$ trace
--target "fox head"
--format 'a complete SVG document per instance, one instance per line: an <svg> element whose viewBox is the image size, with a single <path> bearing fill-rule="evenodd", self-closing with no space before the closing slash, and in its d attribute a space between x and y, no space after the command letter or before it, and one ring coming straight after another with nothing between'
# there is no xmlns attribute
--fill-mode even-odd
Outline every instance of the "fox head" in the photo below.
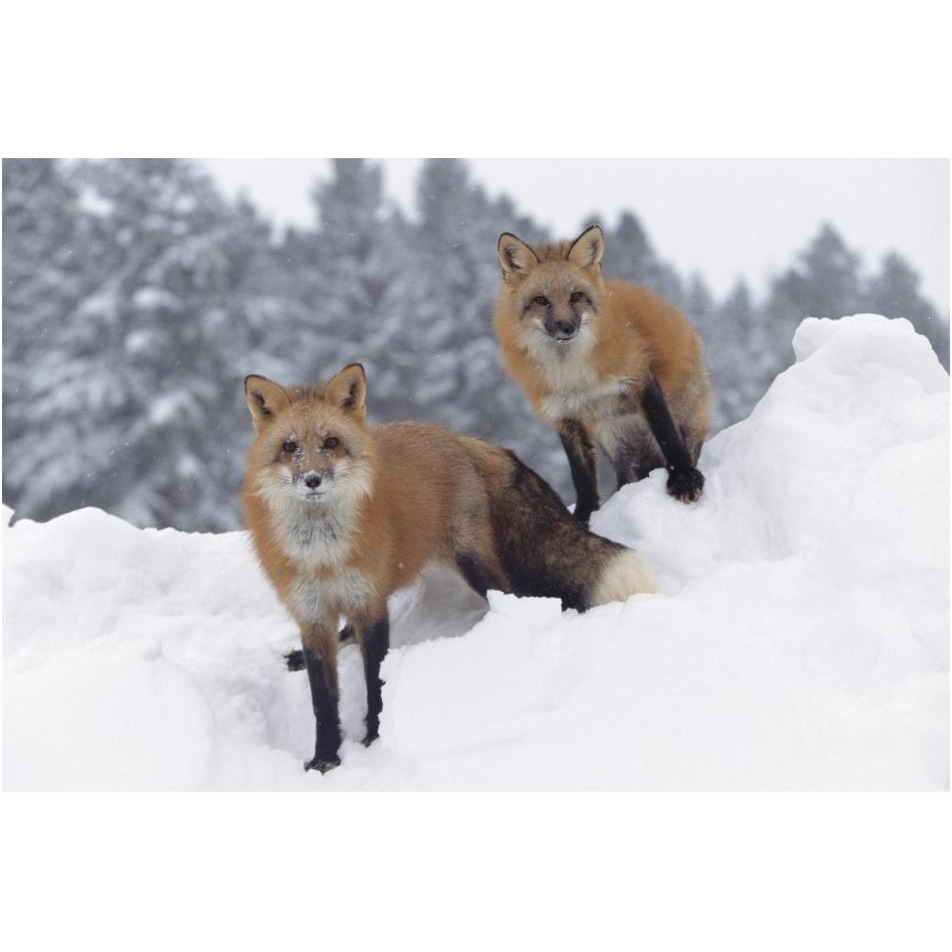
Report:
<svg viewBox="0 0 952 952"><path fill-rule="evenodd" d="M531 349L534 344L559 349L570 347L573 342L592 333L591 325L597 317L599 301L602 291L601 263L604 249L604 238L600 227L594 224L574 240L532 247L511 233L502 233L497 246L497 257L502 268L503 298L507 300L510 319L518 325L519 335Z"/></svg>
<svg viewBox="0 0 952 952"><path fill-rule="evenodd" d="M373 446L365 420L366 377L362 365L352 364L345 367L326 384L308 388L284 388L263 376L251 375L245 379L245 394L256 434L249 461L255 480L255 490L273 509L291 506L329 506L356 502L370 493L373 469Z"/></svg>

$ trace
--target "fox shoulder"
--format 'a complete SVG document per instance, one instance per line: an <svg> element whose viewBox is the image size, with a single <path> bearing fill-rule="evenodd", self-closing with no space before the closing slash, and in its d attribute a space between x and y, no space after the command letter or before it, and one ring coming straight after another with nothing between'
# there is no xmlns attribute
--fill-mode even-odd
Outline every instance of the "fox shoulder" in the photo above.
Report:
<svg viewBox="0 0 952 952"><path fill-rule="evenodd" d="M677 308L647 288L612 280L606 282L605 327L606 338L613 334L634 336L637 348L645 354L652 371L666 388L681 386L693 377L705 374L701 338L686 316ZM620 338L615 345L621 347Z"/></svg>

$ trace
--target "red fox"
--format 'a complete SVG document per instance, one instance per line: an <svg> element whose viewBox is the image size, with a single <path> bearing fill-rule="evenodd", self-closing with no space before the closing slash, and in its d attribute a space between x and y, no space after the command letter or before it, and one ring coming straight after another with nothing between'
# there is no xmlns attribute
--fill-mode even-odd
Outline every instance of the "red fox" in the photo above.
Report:
<svg viewBox="0 0 952 952"><path fill-rule="evenodd" d="M366 378L361 365L346 366L324 386L285 388L259 375L246 377L245 394L257 435L250 452L242 496L244 513L260 563L281 600L299 624L316 723L315 755L304 767L324 772L339 763L340 730L337 674L338 620L344 616L362 651L367 694L365 746L377 739L382 708L380 667L389 647L388 595L416 580L428 562L449 564L483 597L490 588L522 595L559 597L565 607L579 610L654 589L650 572L635 551L593 534L572 517L551 488L508 450L425 423L407 422L368 426L365 420Z"/></svg>
<svg viewBox="0 0 952 952"><path fill-rule="evenodd" d="M699 498L705 481L695 466L710 423L711 390L699 336L679 311L648 290L601 277L604 238L599 226L591 226L575 240L531 247L511 233L502 233L496 250L502 270L502 283L494 323L508 373L523 387L536 414L557 429L566 452L577 496L575 515L585 523L599 504L594 443L598 444L613 463L619 487L663 465L668 469L667 492L685 503Z"/></svg>

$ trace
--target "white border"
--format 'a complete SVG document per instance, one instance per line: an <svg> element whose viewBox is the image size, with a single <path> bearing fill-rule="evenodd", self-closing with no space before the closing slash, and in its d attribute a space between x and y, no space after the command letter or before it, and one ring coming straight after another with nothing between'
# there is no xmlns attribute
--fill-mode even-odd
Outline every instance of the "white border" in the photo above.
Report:
<svg viewBox="0 0 952 952"><path fill-rule="evenodd" d="M10 949L42 949L87 941L99 949L238 948L341 942L348 949L410 944L415 948L864 949L949 948L950 816L948 795L353 795L319 799L286 795L2 795L3 938ZM908 1L902 5L678 3L661 10L618 4L358 4L342 12L321 4L36 4L4 13L3 155L327 155L949 156L947 35L936 4Z"/></svg>

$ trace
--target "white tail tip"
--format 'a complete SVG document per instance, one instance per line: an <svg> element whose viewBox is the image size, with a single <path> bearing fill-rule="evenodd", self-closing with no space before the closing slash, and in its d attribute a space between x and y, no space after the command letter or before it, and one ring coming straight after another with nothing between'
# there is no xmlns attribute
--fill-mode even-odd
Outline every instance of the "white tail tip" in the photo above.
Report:
<svg viewBox="0 0 952 952"><path fill-rule="evenodd" d="M612 556L603 571L593 594L593 604L598 605L616 601L623 601L633 594L642 593L653 593L657 590L651 571L638 554L632 550L626 550Z"/></svg>

